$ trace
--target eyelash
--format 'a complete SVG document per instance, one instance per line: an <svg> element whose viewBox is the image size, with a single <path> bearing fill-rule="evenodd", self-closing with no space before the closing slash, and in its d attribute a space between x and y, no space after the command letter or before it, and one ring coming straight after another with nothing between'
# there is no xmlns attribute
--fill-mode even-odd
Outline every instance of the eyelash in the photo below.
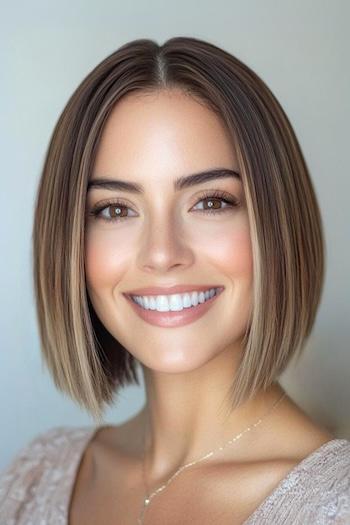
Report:
<svg viewBox="0 0 350 525"><path fill-rule="evenodd" d="M194 210L197 212L213 215L211 214L223 213L227 211L231 211L235 207L239 206L239 202L233 199L230 195L225 192L219 191L204 192L198 199L194 206L198 204L203 200L212 199L216 199L220 200L231 206L219 209L205 210ZM108 219L102 216L101 213L104 210L110 207L122 207L129 208L128 204L119 199L115 202L111 201L106 201L101 203L97 205L90 211L89 215L91 215L97 220L103 220L109 222L120 221L131 217L115 217Z"/></svg>

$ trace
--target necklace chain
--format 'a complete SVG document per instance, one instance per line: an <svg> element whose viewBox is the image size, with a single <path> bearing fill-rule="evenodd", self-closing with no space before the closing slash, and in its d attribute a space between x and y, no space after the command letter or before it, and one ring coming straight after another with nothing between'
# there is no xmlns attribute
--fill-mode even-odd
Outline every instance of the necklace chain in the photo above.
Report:
<svg viewBox="0 0 350 525"><path fill-rule="evenodd" d="M247 432L256 427L275 409L285 396L287 392L284 392L281 397L277 400L265 415L243 431L238 434L223 445L209 452L200 458L181 466L165 483L150 494L148 494L145 472L145 433L144 431L143 448L143 455L142 468L143 480L146 491L146 496L143 501L143 506L140 514L138 518L138 525L143 525L144 516L146 509L153 498L156 495L165 489L173 479L185 469L190 467L210 457L215 453L222 450L239 439Z"/></svg>

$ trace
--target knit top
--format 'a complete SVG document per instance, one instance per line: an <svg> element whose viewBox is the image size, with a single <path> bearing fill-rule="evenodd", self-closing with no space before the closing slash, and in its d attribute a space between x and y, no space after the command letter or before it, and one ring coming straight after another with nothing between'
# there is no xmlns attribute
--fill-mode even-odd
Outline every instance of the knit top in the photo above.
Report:
<svg viewBox="0 0 350 525"><path fill-rule="evenodd" d="M68 516L70 501L79 466L87 446L101 426L75 427L60 426L52 428L39 434L18 453L9 465L0 475L0 525L69 525ZM243 525L329 525L350 525L350 440L335 438L325 443L315 450L290 470L261 504L256 508Z"/></svg>

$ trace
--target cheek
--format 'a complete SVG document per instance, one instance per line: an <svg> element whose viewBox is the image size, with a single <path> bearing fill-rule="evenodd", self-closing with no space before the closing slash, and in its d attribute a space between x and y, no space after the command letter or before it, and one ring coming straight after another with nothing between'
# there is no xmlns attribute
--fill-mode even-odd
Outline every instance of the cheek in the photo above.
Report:
<svg viewBox="0 0 350 525"><path fill-rule="evenodd" d="M251 280L253 269L252 251L248 218L244 215L236 220L225 224L221 223L220 228L216 228L197 239L197 245L201 244L201 253L205 252L207 257L214 263L216 267L229 277L240 277Z"/></svg>
<svg viewBox="0 0 350 525"><path fill-rule="evenodd" d="M95 292L96 295L105 289L110 289L111 285L115 286L122 278L130 262L130 255L128 252L128 244L127 239L121 239L119 236L117 242L112 231L100 231L92 229L86 232L85 251L85 267L87 286L90 292ZM119 248L123 245L123 249Z"/></svg>
<svg viewBox="0 0 350 525"><path fill-rule="evenodd" d="M247 232L243 231L236 231L229 237L223 235L219 241L219 245L217 253L217 257L221 262L221 264L225 271L225 273L239 276L250 277L252 272L252 258L250 242L250 238Z"/></svg>

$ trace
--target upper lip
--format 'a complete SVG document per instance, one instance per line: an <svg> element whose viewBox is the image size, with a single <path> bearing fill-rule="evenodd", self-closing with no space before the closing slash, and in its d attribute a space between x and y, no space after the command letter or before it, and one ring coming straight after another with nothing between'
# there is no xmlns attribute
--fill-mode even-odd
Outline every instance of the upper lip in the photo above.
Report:
<svg viewBox="0 0 350 525"><path fill-rule="evenodd" d="M208 285L204 284L202 285L176 285L169 287L149 287L141 288L129 291L123 293L126 295L142 295L146 296L151 295L162 295L180 293L184 293L192 291L202 291L208 290L212 288L223 288L223 285Z"/></svg>

